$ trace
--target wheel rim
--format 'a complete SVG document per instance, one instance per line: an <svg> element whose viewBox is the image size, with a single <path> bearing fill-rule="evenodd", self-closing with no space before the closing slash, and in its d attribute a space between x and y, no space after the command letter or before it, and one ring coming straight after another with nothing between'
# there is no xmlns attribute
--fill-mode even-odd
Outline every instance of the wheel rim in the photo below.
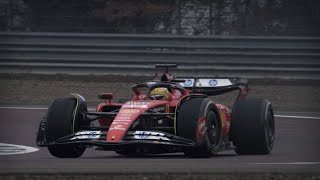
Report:
<svg viewBox="0 0 320 180"><path fill-rule="evenodd" d="M273 145L275 134L274 122L274 118L273 113L270 107L269 106L267 113L266 121L267 119L266 126L266 135L268 144L268 148L271 149Z"/></svg>
<svg viewBox="0 0 320 180"><path fill-rule="evenodd" d="M216 146L219 142L220 135L219 130L219 126L217 118L215 116L214 112L210 111L207 116L207 130L208 138L212 146Z"/></svg>

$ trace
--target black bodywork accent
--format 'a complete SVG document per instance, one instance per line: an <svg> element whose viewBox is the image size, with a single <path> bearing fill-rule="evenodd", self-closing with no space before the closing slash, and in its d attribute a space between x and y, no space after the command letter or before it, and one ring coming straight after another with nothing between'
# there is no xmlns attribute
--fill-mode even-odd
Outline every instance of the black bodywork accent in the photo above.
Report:
<svg viewBox="0 0 320 180"><path fill-rule="evenodd" d="M194 142L188 139L182 138L166 132L160 130L162 129L171 128L173 132L173 127L158 127L160 128L154 127L152 132L157 132L165 135L164 137L169 139L171 141L165 141L160 139L154 140L143 140L134 138L134 131L128 131L122 141L115 143L105 141L109 127L107 126L83 126L80 131L74 133L58 139L51 142L47 142L45 136L45 118L40 123L36 142L38 146L42 147L45 146L59 145L68 144L75 144L91 146L96 146L100 147L105 150L110 150L121 149L121 147L130 145L131 146L143 146L147 144L151 144L160 146L164 146L164 145L183 149L194 146ZM89 122L93 121L98 119L96 117L114 117L119 113L116 111L112 112L82 112L83 120ZM175 113L161 113L151 110L150 110L139 115L142 117L160 117L173 119ZM86 134L78 134L87 131L101 131L98 138L93 138L77 139L77 137L82 136ZM96 116L95 118L88 117L90 116ZM89 136L91 134L87 134Z"/></svg>
<svg viewBox="0 0 320 180"><path fill-rule="evenodd" d="M195 78L195 79L194 83L192 87L185 87L181 86L178 82L184 82L180 80L173 80L170 82L156 81L152 81L152 83L151 84L147 82L135 84L132 88L134 92L137 92L137 89L142 88L147 88L149 92L148 94L154 89L159 87L163 87L167 88L171 93L172 89L176 89L180 91L184 91L185 89L192 90L192 94L201 94L209 96L214 96L234 91L239 90L239 94L238 97L240 97L242 92L247 91L248 87L248 80L246 79L234 78L225 78L228 79L232 82L232 85L219 87L197 87L196 88L195 83L198 79L203 79L201 78ZM221 77L218 78L221 79ZM149 98L148 95L147 98Z"/></svg>
<svg viewBox="0 0 320 180"><path fill-rule="evenodd" d="M58 139L53 142L49 142L37 141L37 145L41 147L46 146L58 145L67 144L75 144L91 146L96 146L101 147L105 150L113 150L122 146L130 145L134 145L137 146L147 144L160 145L164 145L184 148L193 147L194 143L192 140L187 139L176 136L165 132L157 131L152 131L155 133L163 134L162 138L170 139L168 140L161 140L161 138L158 140L136 139L135 140L134 135L135 131L128 131L126 135L122 141L114 143L106 141L107 131L103 131L99 134L99 138L94 138L90 139L90 138L85 139L77 138L86 134L78 134L86 131L79 131L79 132L68 135L64 137ZM89 136L91 134L87 134Z"/></svg>

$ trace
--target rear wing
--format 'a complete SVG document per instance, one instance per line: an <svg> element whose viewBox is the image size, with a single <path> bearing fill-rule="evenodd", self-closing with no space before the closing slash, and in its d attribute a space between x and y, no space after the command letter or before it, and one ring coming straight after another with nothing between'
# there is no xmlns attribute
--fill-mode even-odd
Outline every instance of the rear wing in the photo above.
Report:
<svg viewBox="0 0 320 180"><path fill-rule="evenodd" d="M205 94L209 96L217 95L237 90L239 90L239 97L245 97L248 91L248 81L247 79L235 78L187 78L182 77L184 78L177 78L174 80L178 81L179 85L180 85L187 89L192 90L193 93L198 93Z"/></svg>
<svg viewBox="0 0 320 180"><path fill-rule="evenodd" d="M247 79L233 78L178 78L176 79L180 81L179 84L182 86L187 89L198 88L205 88L216 89L231 86L242 86L247 87L248 85L248 81Z"/></svg>

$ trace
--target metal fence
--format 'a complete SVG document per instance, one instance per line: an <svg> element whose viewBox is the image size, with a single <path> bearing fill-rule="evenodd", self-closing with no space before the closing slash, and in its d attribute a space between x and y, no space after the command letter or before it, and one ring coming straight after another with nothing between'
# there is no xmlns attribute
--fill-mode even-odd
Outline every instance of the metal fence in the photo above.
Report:
<svg viewBox="0 0 320 180"><path fill-rule="evenodd" d="M298 79L320 79L320 37L275 37L241 36L188 36L166 35L108 34L64 33L20 33L0 32L0 73L65 74L76 74L117 75L121 74L128 75L150 75L154 73L153 65L157 63L175 63L179 65L178 69L174 70L179 76L237 76L249 78L275 78Z"/></svg>

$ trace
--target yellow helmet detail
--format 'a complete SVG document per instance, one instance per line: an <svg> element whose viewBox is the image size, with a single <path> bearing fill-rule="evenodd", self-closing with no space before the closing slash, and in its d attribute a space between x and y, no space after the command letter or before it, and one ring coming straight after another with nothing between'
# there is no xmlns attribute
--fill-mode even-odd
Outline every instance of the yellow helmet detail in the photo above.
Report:
<svg viewBox="0 0 320 180"><path fill-rule="evenodd" d="M162 99L166 99L168 96L169 92L167 88L160 87L162 88L157 88L153 89L150 93L150 98L153 99L158 100Z"/></svg>

